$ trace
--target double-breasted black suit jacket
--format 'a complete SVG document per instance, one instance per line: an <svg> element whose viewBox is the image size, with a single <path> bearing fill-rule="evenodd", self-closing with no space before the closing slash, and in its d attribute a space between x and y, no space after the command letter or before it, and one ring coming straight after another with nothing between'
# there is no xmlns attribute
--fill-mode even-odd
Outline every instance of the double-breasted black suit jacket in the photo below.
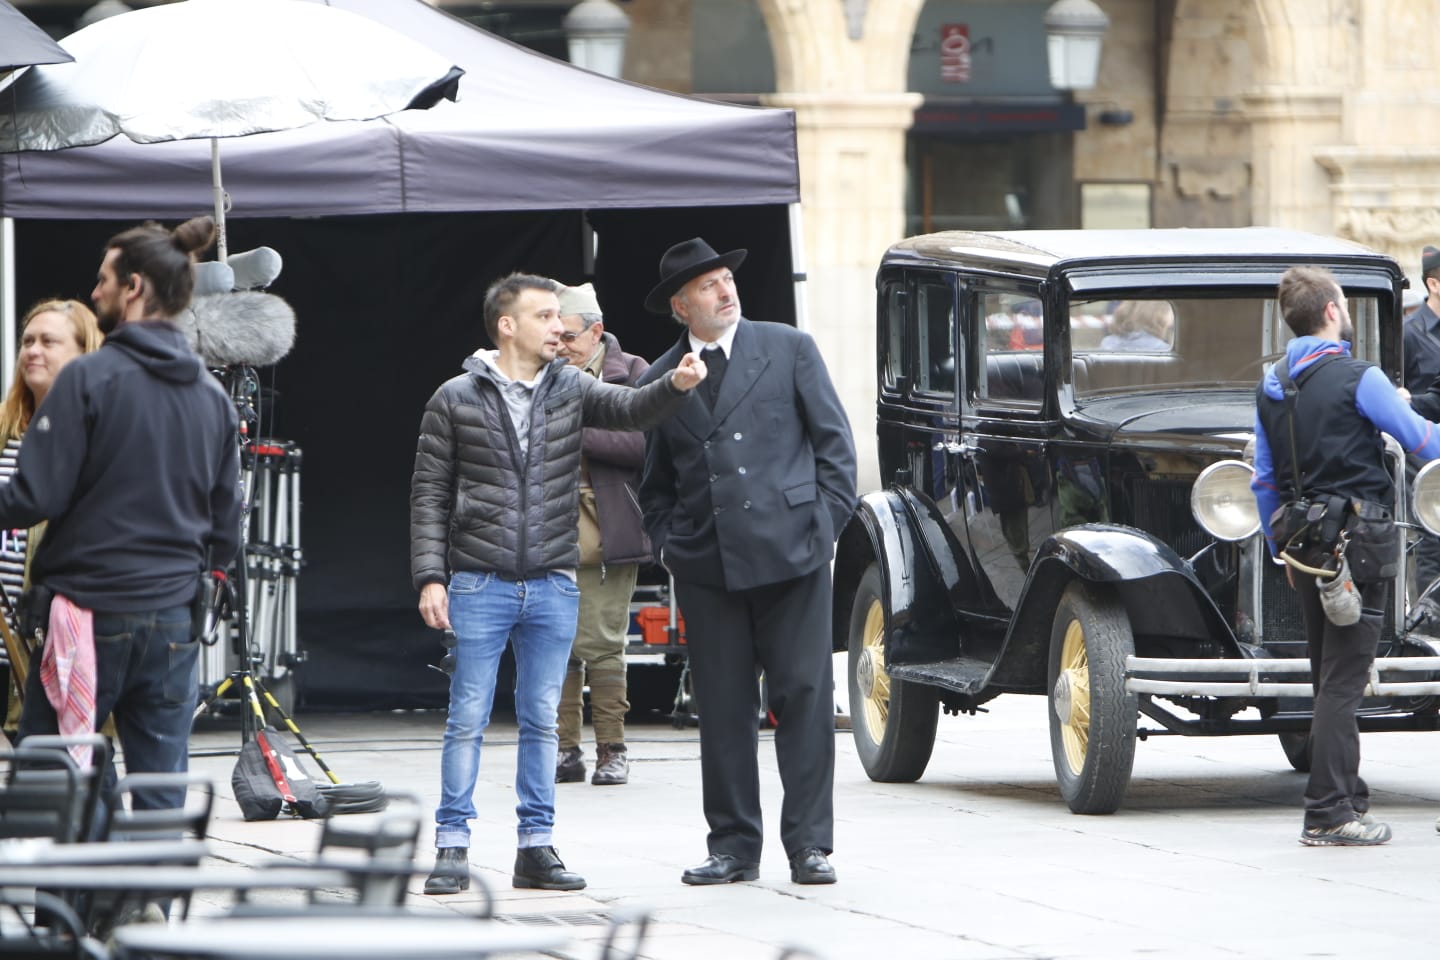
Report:
<svg viewBox="0 0 1440 960"><path fill-rule="evenodd" d="M647 435L646 462L639 495L647 529L657 556L679 580L730 590L742 590L792 579L815 570L832 558L836 538L856 505L856 458L849 422L813 338L791 326L739 319L726 371L713 410L699 394ZM647 383L674 369L690 347L687 334L653 364L637 385Z"/></svg>

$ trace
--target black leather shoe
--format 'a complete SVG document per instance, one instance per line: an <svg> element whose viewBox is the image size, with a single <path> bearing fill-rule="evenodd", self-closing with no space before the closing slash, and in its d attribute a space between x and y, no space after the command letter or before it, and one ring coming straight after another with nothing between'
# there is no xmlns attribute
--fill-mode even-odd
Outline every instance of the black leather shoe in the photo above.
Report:
<svg viewBox="0 0 1440 960"><path fill-rule="evenodd" d="M442 895L455 894L468 889L469 875L468 848L452 847L438 849L434 868L424 884L424 893L428 895Z"/></svg>
<svg viewBox="0 0 1440 960"><path fill-rule="evenodd" d="M563 890L577 890L585 888L587 882L580 875L566 870L553 846L518 848L512 880L513 888Z"/></svg>
<svg viewBox="0 0 1440 960"><path fill-rule="evenodd" d="M706 885L755 880L759 875L759 862L745 860L726 854L711 854L703 864L685 870L682 876L682 882L691 885Z"/></svg>
<svg viewBox="0 0 1440 960"><path fill-rule="evenodd" d="M790 857L791 875L792 882L799 884L834 884L837 879L836 874L826 855L821 849L812 847L801 850Z"/></svg>

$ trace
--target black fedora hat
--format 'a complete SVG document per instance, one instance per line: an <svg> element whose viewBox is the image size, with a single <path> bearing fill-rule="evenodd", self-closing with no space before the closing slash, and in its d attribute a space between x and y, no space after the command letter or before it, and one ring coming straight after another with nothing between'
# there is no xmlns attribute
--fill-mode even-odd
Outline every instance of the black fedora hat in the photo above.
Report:
<svg viewBox="0 0 1440 960"><path fill-rule="evenodd" d="M662 256L659 267L661 281L648 295L644 304L647 310L661 314L670 314L669 299L683 286L692 279L709 271L722 267L734 270L743 262L748 252L745 248L719 254L704 240L697 237L672 246Z"/></svg>

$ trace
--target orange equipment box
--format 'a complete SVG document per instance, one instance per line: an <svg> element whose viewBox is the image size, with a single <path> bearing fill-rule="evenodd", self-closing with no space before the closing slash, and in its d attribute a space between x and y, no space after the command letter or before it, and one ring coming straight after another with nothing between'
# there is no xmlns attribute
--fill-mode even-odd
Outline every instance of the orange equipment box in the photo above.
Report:
<svg viewBox="0 0 1440 960"><path fill-rule="evenodd" d="M635 614L644 643L652 645L670 645L669 629L669 607L652 606L639 609ZM679 644L685 644L685 630L683 618L677 610L676 621Z"/></svg>

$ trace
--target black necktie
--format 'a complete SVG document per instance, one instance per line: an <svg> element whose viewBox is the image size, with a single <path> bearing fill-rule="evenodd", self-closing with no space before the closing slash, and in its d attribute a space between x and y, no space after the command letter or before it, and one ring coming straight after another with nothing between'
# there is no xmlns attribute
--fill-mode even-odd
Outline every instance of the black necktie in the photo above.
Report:
<svg viewBox="0 0 1440 960"><path fill-rule="evenodd" d="M709 405L713 408L719 391L721 381L724 375L728 362L724 350L714 344L703 350L701 357L707 367L707 376L704 382L706 388L705 397Z"/></svg>

